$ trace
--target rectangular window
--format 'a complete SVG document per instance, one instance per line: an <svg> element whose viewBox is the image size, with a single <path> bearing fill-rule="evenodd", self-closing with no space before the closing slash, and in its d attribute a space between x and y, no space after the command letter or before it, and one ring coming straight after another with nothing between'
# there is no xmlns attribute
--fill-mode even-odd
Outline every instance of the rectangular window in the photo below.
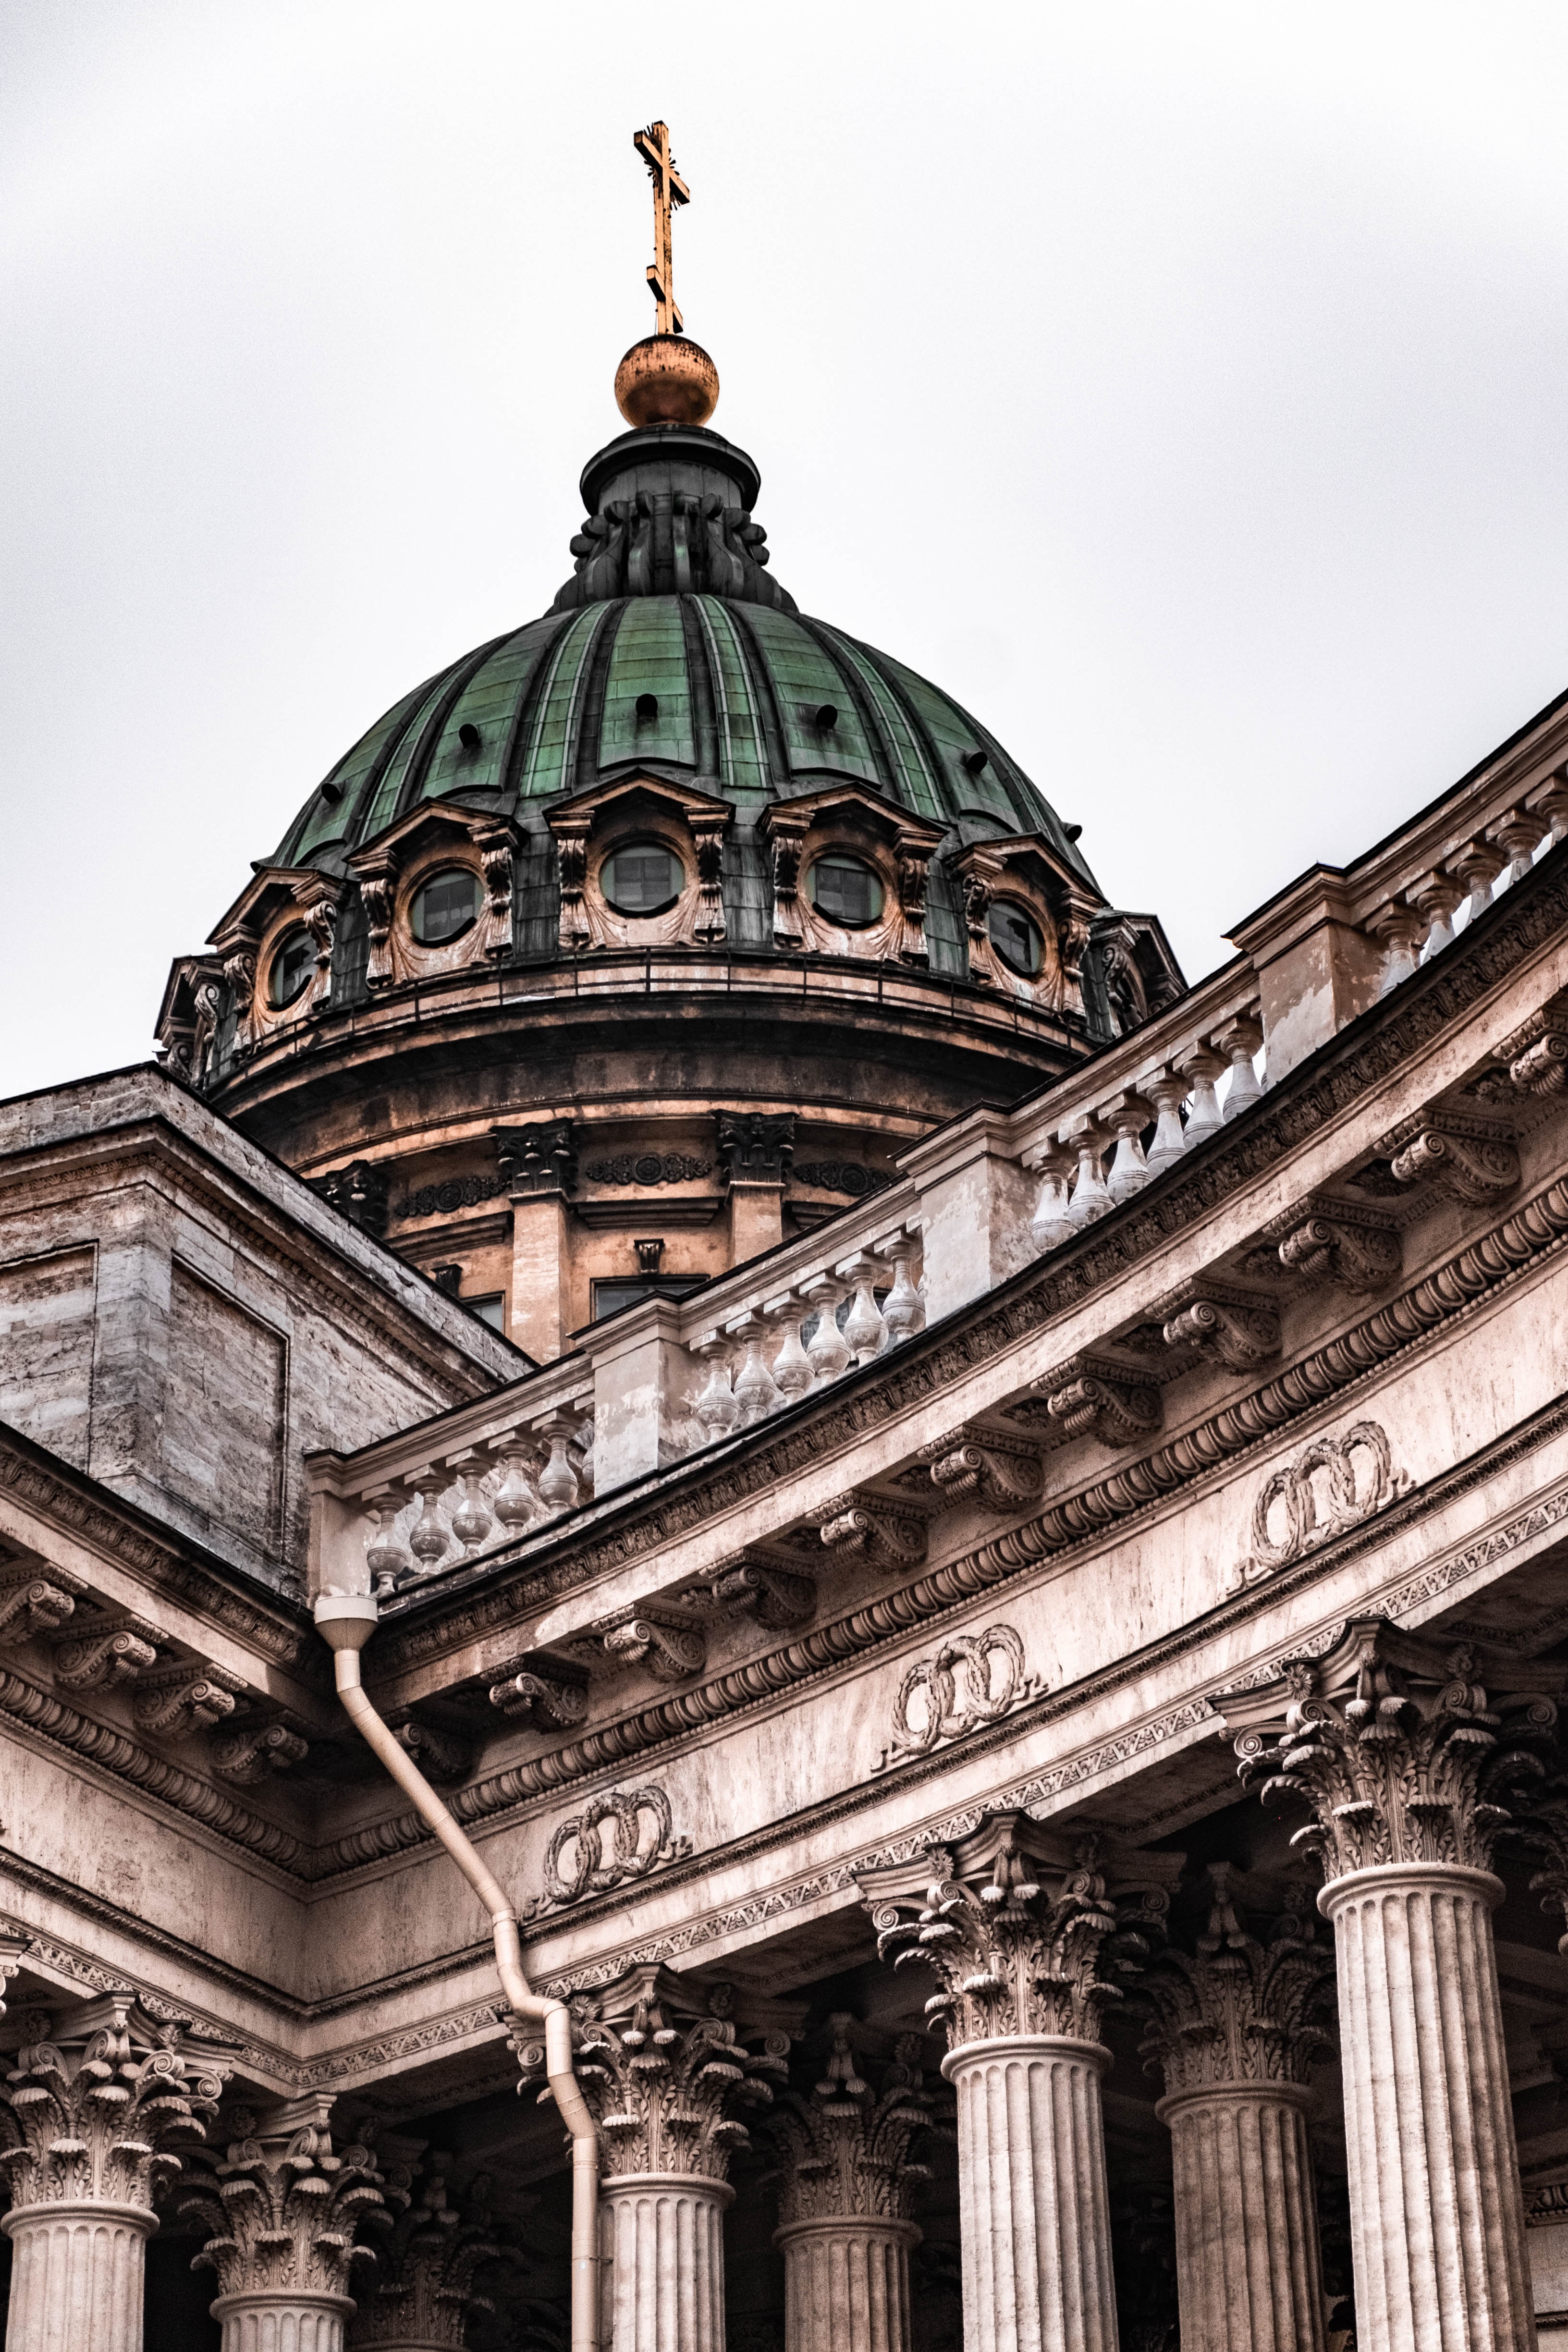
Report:
<svg viewBox="0 0 1568 2352"><path fill-rule="evenodd" d="M647 1277L606 1278L593 1282L593 1320L601 1320L653 1297L681 1300L704 1286L707 1276L664 1276Z"/></svg>

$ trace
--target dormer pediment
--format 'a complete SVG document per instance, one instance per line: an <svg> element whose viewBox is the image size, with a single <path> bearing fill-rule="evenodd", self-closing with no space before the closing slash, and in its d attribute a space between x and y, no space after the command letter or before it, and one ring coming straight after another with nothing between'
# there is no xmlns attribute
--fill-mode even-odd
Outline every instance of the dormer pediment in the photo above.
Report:
<svg viewBox="0 0 1568 2352"><path fill-rule="evenodd" d="M252 879L209 935L208 943L222 959L255 946L282 911L289 908L304 918L313 907L339 898L342 886L337 879L313 867L293 868L262 865L255 868Z"/></svg>
<svg viewBox="0 0 1568 2352"><path fill-rule="evenodd" d="M404 871L413 859L433 850L459 845L480 849L503 844L510 850L519 837L510 819L451 800L430 800L419 805L367 842L348 862L351 872L362 877Z"/></svg>

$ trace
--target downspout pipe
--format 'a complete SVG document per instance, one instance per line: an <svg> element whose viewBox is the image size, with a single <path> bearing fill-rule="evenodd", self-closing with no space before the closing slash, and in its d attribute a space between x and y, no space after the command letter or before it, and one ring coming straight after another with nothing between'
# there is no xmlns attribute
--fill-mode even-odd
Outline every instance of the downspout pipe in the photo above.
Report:
<svg viewBox="0 0 1568 2352"><path fill-rule="evenodd" d="M596 2128L573 2070L570 2011L564 2002L534 1993L522 1969L518 1916L506 1894L447 1808L372 1705L363 1686L359 1655L379 1622L378 1604L371 1594L322 1594L313 1605L316 1626L333 1652L337 1694L354 1726L451 1856L490 1915L498 1974L510 2008L519 2021L543 2027L547 2081L571 2137L573 2178L571 2250L571 2352L599 2352L598 2141Z"/></svg>

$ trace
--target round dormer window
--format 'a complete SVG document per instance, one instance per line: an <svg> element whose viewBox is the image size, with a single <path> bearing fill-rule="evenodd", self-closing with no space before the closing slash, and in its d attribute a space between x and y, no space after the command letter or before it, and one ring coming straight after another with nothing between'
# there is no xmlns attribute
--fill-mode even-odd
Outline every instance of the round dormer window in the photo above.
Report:
<svg viewBox="0 0 1568 2352"><path fill-rule="evenodd" d="M268 975L268 1000L273 1010L282 1010L294 1003L302 995L314 972L316 950L312 935L307 928L299 925L285 935L273 956Z"/></svg>
<svg viewBox="0 0 1568 2352"><path fill-rule="evenodd" d="M629 844L614 851L605 861L599 879L605 899L615 911L626 917L647 918L667 912L679 899L686 879L679 859L660 842L645 840Z"/></svg>
<svg viewBox="0 0 1568 2352"><path fill-rule="evenodd" d="M876 922L882 914L885 898L882 881L873 867L861 859L845 854L832 853L818 857L812 866L809 878L811 901L820 914L834 925L849 929L865 928Z"/></svg>
<svg viewBox="0 0 1568 2352"><path fill-rule="evenodd" d="M420 945L443 946L465 934L478 918L479 897L479 877L469 868L454 867L440 870L421 885L413 899L410 920L414 937Z"/></svg>
<svg viewBox="0 0 1568 2352"><path fill-rule="evenodd" d="M992 944L1008 968L1024 977L1034 978L1040 973L1044 952L1042 931L1021 906L1005 900L994 901L988 914L988 932Z"/></svg>

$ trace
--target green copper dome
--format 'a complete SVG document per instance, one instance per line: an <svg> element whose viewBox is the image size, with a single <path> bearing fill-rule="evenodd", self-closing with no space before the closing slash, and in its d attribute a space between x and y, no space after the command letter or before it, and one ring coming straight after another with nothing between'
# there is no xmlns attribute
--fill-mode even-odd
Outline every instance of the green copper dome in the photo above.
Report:
<svg viewBox="0 0 1568 2352"><path fill-rule="evenodd" d="M578 567L550 614L483 645L426 682L391 709L335 767L285 835L275 862L339 870L346 856L430 798L452 798L525 823L550 803L637 771L684 782L734 802L742 819L772 802L848 780L968 840L1023 834L1041 835L1093 886L1061 820L992 735L951 698L901 664L827 624L801 615L768 571L763 534L750 514L759 478L750 458L710 430L659 426L625 436L590 461L582 480L588 519L573 546Z"/></svg>

